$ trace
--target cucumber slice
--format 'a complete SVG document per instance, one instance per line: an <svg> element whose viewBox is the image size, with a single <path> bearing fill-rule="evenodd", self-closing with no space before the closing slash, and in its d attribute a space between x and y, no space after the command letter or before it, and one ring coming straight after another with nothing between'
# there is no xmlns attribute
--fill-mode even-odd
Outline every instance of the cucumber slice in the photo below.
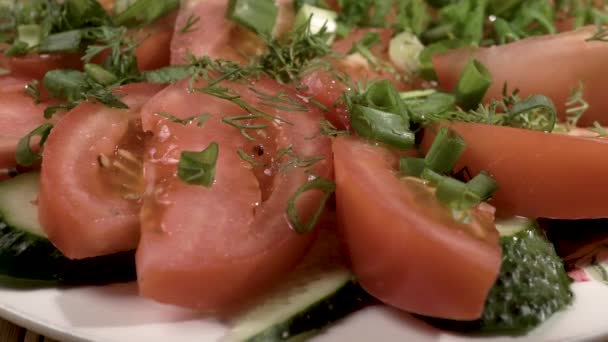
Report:
<svg viewBox="0 0 608 342"><path fill-rule="evenodd" d="M524 333L537 326L556 312L561 310L570 305L573 299L573 294L570 288L571 281L565 271L562 261L557 255L553 246L545 237L534 220L523 218L514 218L504 221L497 222L497 227L502 236L500 241L503 252L502 263L499 277L488 295L482 316L479 320L467 322L428 318L424 318L435 325L445 329L470 332L503 333L516 335Z"/></svg>
<svg viewBox="0 0 608 342"><path fill-rule="evenodd" d="M133 251L79 260L71 260L62 255L46 237L38 219L38 211L35 202L38 196L39 188L39 174L34 172L19 175L9 180L0 182L0 274L13 277L49 281L55 281L66 284L104 284L116 282L123 282L135 280L135 264Z"/></svg>
<svg viewBox="0 0 608 342"><path fill-rule="evenodd" d="M302 264L276 289L265 297L253 308L237 317L232 323L232 327L222 341L227 342L250 342L296 340L305 337L310 337L329 324L340 319L374 301L356 282L351 272L339 264L339 259L325 253L318 253L313 250ZM320 236L319 241L325 251L334 252L337 244L330 242L334 237L325 235Z"/></svg>

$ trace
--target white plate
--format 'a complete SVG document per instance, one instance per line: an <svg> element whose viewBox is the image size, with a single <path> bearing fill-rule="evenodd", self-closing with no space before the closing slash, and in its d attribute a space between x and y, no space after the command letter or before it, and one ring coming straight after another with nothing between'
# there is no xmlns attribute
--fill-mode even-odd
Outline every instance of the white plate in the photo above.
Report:
<svg viewBox="0 0 608 342"><path fill-rule="evenodd" d="M221 322L191 311L155 303L137 296L136 285L132 283L106 286L64 289L24 287L20 286L0 288L0 316L29 329L62 341L83 341L124 342L129 341L164 342L168 341L183 342L194 342L219 341L227 329ZM528 335L516 338L509 337L475 338L476 341L608 341L608 286L596 281L573 284L576 298L573 307L556 315ZM410 316L384 307L372 307L349 316L312 340L319 342L352 341L380 341L384 342L399 341L469 341L472 337L455 335L437 330Z"/></svg>

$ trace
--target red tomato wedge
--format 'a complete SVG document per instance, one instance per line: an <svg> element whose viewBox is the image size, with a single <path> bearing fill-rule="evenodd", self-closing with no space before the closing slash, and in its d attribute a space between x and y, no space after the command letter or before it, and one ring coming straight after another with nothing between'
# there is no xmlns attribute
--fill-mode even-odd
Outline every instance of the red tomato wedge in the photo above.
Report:
<svg viewBox="0 0 608 342"><path fill-rule="evenodd" d="M503 85L507 83L510 90L519 89L522 96L541 94L550 97L562 114L571 92L582 82L584 86L584 98L591 106L578 123L590 126L595 120L608 125L608 102L605 98L605 90L608 83L602 72L597 72L604 69L604 63L608 58L608 43L597 41L585 41L596 33L596 27L585 27L580 29L555 35L535 37L500 46L476 49L461 49L434 57L433 62L441 88L448 90L454 89L464 67L470 58L476 58L484 64L492 74L493 83L485 99L501 98Z"/></svg>
<svg viewBox="0 0 608 342"><path fill-rule="evenodd" d="M137 197L143 192L143 183L141 159L142 149L142 134L139 113L140 106L161 89L158 85L142 84L131 84L118 89L117 93L127 94L122 99L131 109L113 109L100 104L84 103L67 113L53 129L47 140L43 153L39 202L40 221L51 242L69 258L78 259L134 249L137 245L139 237L139 215L140 202Z"/></svg>
<svg viewBox="0 0 608 342"><path fill-rule="evenodd" d="M9 70L12 76L23 77L35 79L42 79L46 72L50 70L65 68L81 69L83 64L78 54L59 54L29 55L18 57L10 57L0 54L0 66Z"/></svg>
<svg viewBox="0 0 608 342"><path fill-rule="evenodd" d="M256 34L244 28L226 17L228 1L222 0L184 0L182 4L175 26L175 30L171 46L171 64L182 64L187 63L189 54L199 57L208 56L213 59L229 59L235 61L247 62L249 56L259 55L265 51L265 44ZM282 36L292 29L295 16L292 0L277 0L278 15L273 36ZM188 27L187 22L193 18L200 18L197 23Z"/></svg>
<svg viewBox="0 0 608 342"><path fill-rule="evenodd" d="M608 217L608 198L604 190L608 187L608 161L605 157L608 153L608 140L593 138L575 137L562 134L553 134L515 128L469 123L456 123L449 125L467 141L467 148L456 169L466 166L473 175L482 170L487 170L496 179L500 187L491 202L499 212L530 217L542 217L566 219L597 218ZM434 135L431 130L426 130L422 144L425 149L429 148Z"/></svg>
<svg viewBox="0 0 608 342"><path fill-rule="evenodd" d="M180 82L166 89L151 100L142 111L144 129L153 135L146 143L145 166L146 192L142 213L142 237L136 255L139 287L142 295L162 302L200 309L204 311L226 312L241 306L278 281L294 267L307 250L315 234L298 234L291 228L286 215L287 202L310 178L304 167L282 169L296 156L283 153L288 149L299 155L318 160L306 169L323 178L332 178L332 160L330 140L319 133L322 114L314 106L307 106L297 100L293 91L271 80L261 80L254 83L225 83L220 85L237 92L242 100L282 120L260 119L241 123L269 125L262 129L247 131L256 141L247 140L238 130L221 119L247 114L245 110L226 100L188 90L187 81ZM175 175L181 151L200 151L208 147L212 141L219 145L215 179L210 188L185 183ZM319 206L322 194L316 190L299 195L296 206L305 223ZM262 93L278 95L301 109L293 111L263 105ZM182 119L209 113L203 125L199 119L185 125L156 114L165 112ZM253 166L237 155L239 149L248 154L258 166Z"/></svg>
<svg viewBox="0 0 608 342"><path fill-rule="evenodd" d="M170 64L171 53L170 49L173 32L177 16L177 11L163 16L152 24L141 29L137 35L137 39L145 39L141 45L137 48L136 52L138 67L141 71L154 70L166 66Z"/></svg>
<svg viewBox="0 0 608 342"><path fill-rule="evenodd" d="M5 77L0 79L0 120L0 169L16 167L17 163L15 157L16 148L19 140L46 121L43 116L44 110L48 104L35 104L32 98L26 95L23 90L27 82L23 80L14 78Z"/></svg>
<svg viewBox="0 0 608 342"><path fill-rule="evenodd" d="M339 226L347 247L354 272L363 288L383 302L409 312L436 317L461 320L470 320L480 318L487 295L497 277L501 262L501 252L498 242L498 235L493 222L493 212L478 209L470 211L471 225L456 223L448 209L438 203L433 192L418 180L398 178L396 171L397 157L387 150L353 137L338 137L333 144L336 179L336 197Z"/></svg>
<svg viewBox="0 0 608 342"><path fill-rule="evenodd" d="M226 13L228 6L228 2L224 0L188 0L183 2L176 22L174 35L171 45L171 64L182 64L188 62L188 53L198 57L208 56L214 59L222 58L237 61L246 61L246 57L243 53L251 55L259 54L263 46L255 36L255 35L226 18ZM183 30L191 18L200 18L198 22L187 30Z"/></svg>
<svg viewBox="0 0 608 342"><path fill-rule="evenodd" d="M312 100L317 102L326 108L325 118L333 124L338 129L350 129L350 116L345 105L338 101L344 92L349 91L349 87L342 82L336 79L335 75L331 72L323 70L317 70L306 74L302 78L301 83L303 86L301 92L303 96L308 97Z"/></svg>

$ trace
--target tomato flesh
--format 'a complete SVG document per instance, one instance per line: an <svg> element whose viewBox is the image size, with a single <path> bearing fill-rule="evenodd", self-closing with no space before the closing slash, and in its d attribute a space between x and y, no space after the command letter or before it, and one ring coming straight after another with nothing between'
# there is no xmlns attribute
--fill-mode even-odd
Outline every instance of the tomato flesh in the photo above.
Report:
<svg viewBox="0 0 608 342"><path fill-rule="evenodd" d="M0 86L3 90L0 93L0 169L7 168L14 168L17 164L15 157L16 148L19 140L36 128L47 121L43 116L44 110L48 104L35 104L33 99L25 94L23 90L27 82L23 80L10 77L0 78Z"/></svg>
<svg viewBox="0 0 608 342"><path fill-rule="evenodd" d="M608 58L608 45L601 41L585 41L596 33L596 28L591 26L555 35L534 37L503 45L478 49L468 48L456 50L434 58L433 63L442 89L450 91L454 89L462 71L470 58L476 58L486 66L492 75L493 83L486 96L485 100L501 98L503 86L506 82L510 91L519 89L521 97L540 94L550 97L556 105L559 113L565 116L565 105L572 91L582 83L584 87L584 98L589 104L589 108L578 123L582 125L592 125L595 120L604 124L608 124L608 103L605 99L606 79L601 71L604 67L604 63Z"/></svg>
<svg viewBox="0 0 608 342"><path fill-rule="evenodd" d="M271 107L260 107L266 112L290 123L274 120L260 119L251 123L269 125L263 129L247 131L256 141L247 140L237 129L224 122L222 118L247 114L244 110L230 102L219 98L188 90L188 82L184 81L171 86L152 99L142 111L144 129L152 134L146 143L145 166L146 191L142 214L142 236L137 253L138 281L141 295L161 301L211 312L225 312L241 307L278 281L297 264L314 238L314 234L299 235L291 229L285 213L288 200L310 177L302 167L280 172L278 164L288 162L288 159L275 160L281 150L290 147L299 154L324 158L309 168L317 175L329 179L332 175L331 147L328 138L318 134L321 114L315 107L307 106L306 112L286 111ZM175 175L181 151L201 151L212 142L218 143L219 151L214 182L210 188L185 183ZM261 101L251 89L268 94L284 93L296 100L294 92L269 79L252 83L232 83L223 85L237 92L248 103L259 107ZM321 193L308 192L299 197L297 206L302 217L308 218L319 203ZM206 113L212 115L200 126L196 121L186 125L174 122L158 115L159 111L183 118ZM261 166L253 166L236 155L239 149L251 156Z"/></svg>
<svg viewBox="0 0 608 342"><path fill-rule="evenodd" d="M83 103L66 114L53 129L45 145L41 170L41 185L39 199L39 212L41 224L52 243L69 258L80 259L134 249L137 245L139 237L139 212L140 204L136 197L144 190L137 187L142 182L141 171L141 128L139 122L139 107L161 88L157 85L131 84L117 91L127 95L121 99L131 108L127 110L110 108L101 104Z"/></svg>
<svg viewBox="0 0 608 342"><path fill-rule="evenodd" d="M472 225L458 224L447 209L436 200L433 192L418 180L399 179L394 170L397 163L396 156L384 148L372 145L355 137L338 137L333 144L336 179L336 196L339 227L348 249L353 270L363 288L383 302L409 312L448 319L469 320L479 318L483 310L486 297L498 274L501 262L501 252L498 242L498 234L494 226L492 213L478 209L471 211Z"/></svg>
<svg viewBox="0 0 608 342"><path fill-rule="evenodd" d="M529 217L539 217L571 219L608 217L608 200L604 190L608 185L608 162L604 156L608 154L608 140L547 133L516 128L470 123L456 123L449 125L464 138L468 146L455 169L460 169L466 166L472 175L486 169L496 180L500 187L491 201L498 211L506 215L513 214ZM433 138L433 130L426 130L422 146L428 150Z"/></svg>

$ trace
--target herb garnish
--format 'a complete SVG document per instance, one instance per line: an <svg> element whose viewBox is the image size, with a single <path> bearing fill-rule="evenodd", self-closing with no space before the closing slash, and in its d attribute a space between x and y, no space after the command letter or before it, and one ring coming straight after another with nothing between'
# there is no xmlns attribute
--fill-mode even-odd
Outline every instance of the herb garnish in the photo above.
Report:
<svg viewBox="0 0 608 342"><path fill-rule="evenodd" d="M318 222L327 202L332 194L334 193L336 187L335 183L327 179L311 174L309 175L309 181L300 186L288 201L286 212L289 222L293 228L297 233L302 234L312 231ZM319 191L323 193L319 205L308 223L302 222L302 221L297 211L296 203L299 196L308 191Z"/></svg>
<svg viewBox="0 0 608 342"><path fill-rule="evenodd" d="M211 187L215 179L216 165L219 153L219 145L215 142L211 142L208 147L199 152L183 151L181 152L181 156L177 167L178 173L178 177L183 181L189 184L198 185L209 188Z"/></svg>
<svg viewBox="0 0 608 342"><path fill-rule="evenodd" d="M46 123L38 127L29 133L19 141L16 150L16 160L19 165L26 166L30 166L42 159L42 151L45 143L53 127L53 124ZM37 153L32 150L31 145L31 139L36 136L40 137L39 144L39 152Z"/></svg>
<svg viewBox="0 0 608 342"><path fill-rule="evenodd" d="M177 31L181 34L185 34L193 32L197 30L198 30L198 26L195 24L199 23L200 19L202 19L198 16L191 15L187 18L186 22L183 27L182 27Z"/></svg>
<svg viewBox="0 0 608 342"><path fill-rule="evenodd" d="M196 115L186 118L182 119L165 112L158 112L154 114L164 117L175 123L178 123L183 125L187 125L197 121L197 127L202 127L207 120L211 117L211 114L206 113L204 114Z"/></svg>

